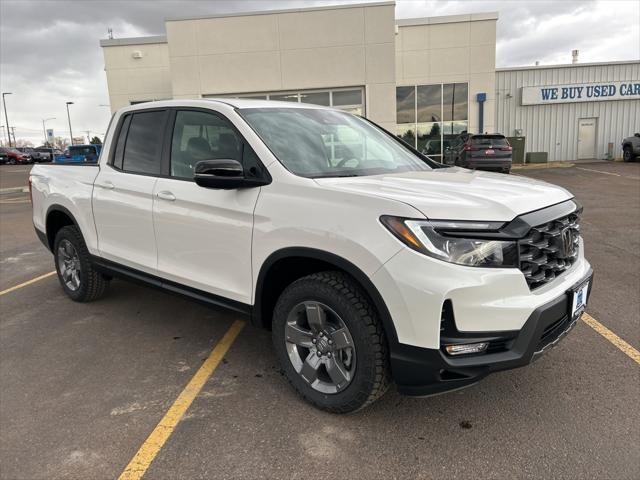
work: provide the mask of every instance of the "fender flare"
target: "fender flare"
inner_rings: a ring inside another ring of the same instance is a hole
[[[49,217],[51,213],[55,212],[59,212],[63,213],[70,218],[74,226],[75,226],[82,232],[78,223],[73,214],[65,207],[61,205],[57,204],[53,204],[47,209],[45,217],[45,229],[46,231]],[[53,247],[53,245],[49,243],[53,243],[54,239],[49,239],[49,232],[45,231],[44,233],[47,240],[48,246],[51,251]]]
[[[305,247],[288,247],[276,251],[269,255],[262,265],[257,278],[255,300],[252,312],[252,322],[256,325],[267,325],[266,319],[261,318],[263,302],[263,289],[266,276],[272,266],[279,261],[291,257],[299,257],[322,261],[332,265],[353,277],[367,294],[372,301],[381,319],[389,346],[399,343],[395,327],[388,309],[380,293],[368,276],[358,267],[344,258],[329,252],[317,249]]]

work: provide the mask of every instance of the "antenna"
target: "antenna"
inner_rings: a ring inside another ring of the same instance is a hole
[[[110,27],[108,27],[107,31],[108,33],[108,37],[109,39],[113,39],[113,29]]]

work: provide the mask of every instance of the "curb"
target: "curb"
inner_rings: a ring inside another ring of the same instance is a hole
[[[575,166],[575,163],[555,162],[549,163],[534,164],[518,165],[512,165],[512,170],[540,169],[563,168],[569,168]]]
[[[28,193],[29,191],[29,187],[25,186],[26,187],[18,187],[6,188],[0,189],[0,195],[3,195],[15,193]]]

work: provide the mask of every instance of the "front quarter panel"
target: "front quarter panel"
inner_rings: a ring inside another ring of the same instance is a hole
[[[272,254],[282,249],[296,247],[309,248],[330,253],[348,261],[368,276],[372,275],[390,258],[404,247],[379,223],[379,216],[384,215],[423,217],[420,213],[411,207],[396,201],[363,195],[331,191],[319,186],[311,179],[298,177],[289,181],[275,181],[270,185],[262,188],[254,218],[253,259],[253,271],[254,285],[266,259]]]

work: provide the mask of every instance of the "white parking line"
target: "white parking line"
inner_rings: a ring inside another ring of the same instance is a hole
[[[576,167],[576,169],[602,174],[615,176],[627,178],[632,179],[640,179],[640,177],[631,175],[624,175],[616,173],[610,172],[606,172],[598,170],[581,167]]]

